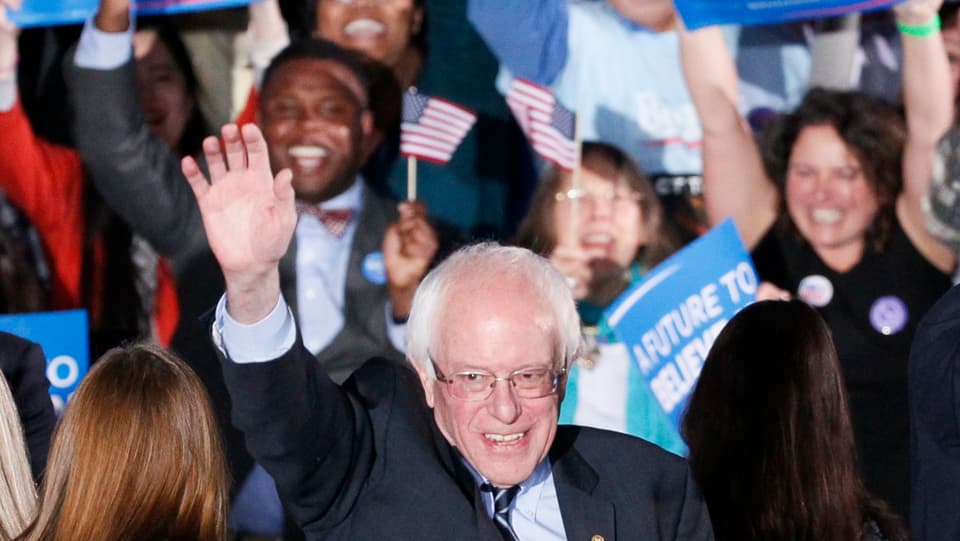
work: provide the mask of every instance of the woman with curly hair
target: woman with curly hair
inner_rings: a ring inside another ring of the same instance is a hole
[[[702,30],[681,36],[684,70],[704,131],[704,188],[707,216],[713,224],[731,216],[752,254],[760,279],[778,288],[781,296],[796,296],[819,309],[834,336],[847,389],[859,462],[867,487],[905,516],[909,508],[909,435],[907,393],[907,360],[912,337],[922,316],[949,287],[955,254],[927,232],[922,202],[928,193],[937,142],[952,122],[953,96],[948,63],[935,16],[941,0],[912,0],[895,7],[903,45],[903,96],[906,116],[875,98],[860,94],[812,89],[797,110],[774,123],[763,142],[762,154],[737,109],[736,71],[717,28]]]

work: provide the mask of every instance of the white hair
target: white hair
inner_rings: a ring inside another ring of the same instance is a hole
[[[5,378],[0,373],[0,483],[0,538],[11,539],[16,538],[32,521],[36,512],[36,490],[27,459],[24,436],[18,411]]]
[[[414,297],[407,325],[406,342],[406,354],[409,360],[431,377],[435,377],[433,366],[429,359],[429,351],[435,351],[440,319],[451,291],[463,277],[481,275],[491,277],[494,281],[499,277],[521,280],[546,305],[552,309],[558,343],[558,350],[562,352],[563,366],[567,368],[580,352],[581,344],[580,319],[569,287],[560,272],[546,259],[524,248],[503,246],[493,242],[485,242],[464,247],[456,251],[428,274],[420,284]]]

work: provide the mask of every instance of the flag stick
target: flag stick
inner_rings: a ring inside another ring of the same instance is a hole
[[[417,197],[417,159],[413,156],[408,156],[407,179],[407,201],[415,201]]]
[[[575,193],[579,193],[581,189],[580,173],[582,157],[581,154],[581,128],[579,120],[579,114],[574,112],[574,150],[575,156],[573,168],[571,175],[571,188]],[[578,238],[578,230],[580,215],[580,197],[570,200],[571,208],[570,239],[574,240]],[[579,247],[579,242],[574,245]]]

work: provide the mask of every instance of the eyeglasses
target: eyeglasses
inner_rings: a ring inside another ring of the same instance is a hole
[[[455,398],[470,401],[483,401],[492,395],[495,385],[501,381],[509,381],[512,386],[518,398],[540,398],[556,393],[561,379],[566,374],[566,367],[556,370],[544,367],[540,368],[527,368],[514,371],[508,377],[500,377],[485,371],[477,370],[467,370],[446,376],[442,373],[433,359],[428,356],[435,372],[437,381],[446,384],[451,395]]]
[[[643,200],[643,196],[639,192],[631,190],[626,192],[614,190],[610,190],[599,193],[592,193],[582,188],[573,187],[567,190],[557,192],[554,197],[557,202],[568,202],[581,201],[593,206],[600,202],[605,202],[614,205],[622,205],[628,203],[638,203]]]

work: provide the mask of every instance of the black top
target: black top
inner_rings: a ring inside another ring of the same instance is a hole
[[[830,269],[806,243],[774,226],[764,235],[752,254],[760,280],[768,281],[817,307],[832,332],[846,384],[861,470],[867,489],[890,504],[897,513],[906,518],[909,511],[909,433],[907,391],[907,363],[912,338],[922,317],[951,284],[949,277],[931,265],[915,248],[897,223],[884,253],[867,252],[850,271],[840,273]]]
[[[912,450],[911,538],[915,541],[955,541],[960,538],[960,465],[960,285],[952,289],[931,309],[918,329],[911,354],[909,375],[911,410]]]
[[[39,480],[46,464],[47,456],[56,419],[52,402],[49,393],[49,383],[46,377],[46,361],[43,351],[39,345],[6,332],[0,332],[0,368],[9,386],[19,413],[29,456],[30,466],[35,479]]]

